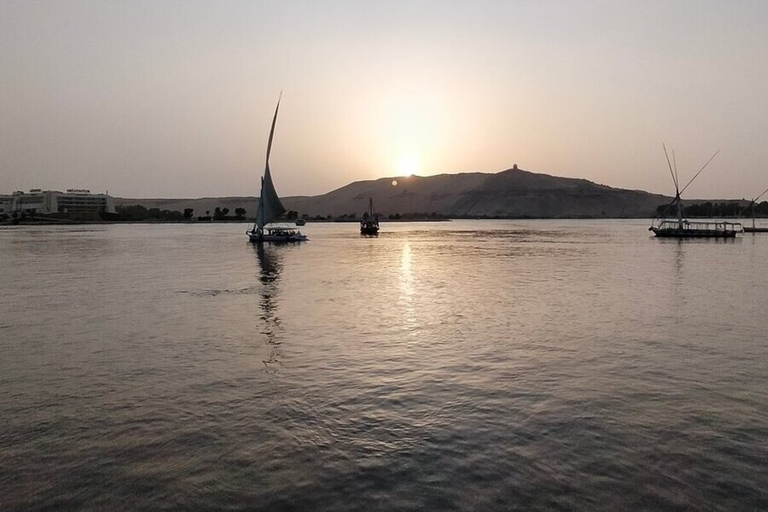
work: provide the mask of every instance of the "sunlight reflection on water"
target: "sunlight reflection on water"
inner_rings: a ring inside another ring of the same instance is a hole
[[[405,241],[402,247],[400,269],[401,295],[401,302],[403,309],[403,327],[410,335],[415,336],[416,318],[413,299],[414,291],[414,278],[411,267],[412,255],[409,242]]]

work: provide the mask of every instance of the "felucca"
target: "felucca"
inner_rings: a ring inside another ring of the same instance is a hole
[[[259,243],[268,242],[297,242],[306,241],[307,237],[293,227],[280,225],[275,223],[286,210],[282,204],[277,194],[271,177],[269,161],[277,117],[279,109],[281,96],[278,100],[270,131],[267,148],[265,170],[261,182],[261,188],[255,224],[247,233],[251,242]]]

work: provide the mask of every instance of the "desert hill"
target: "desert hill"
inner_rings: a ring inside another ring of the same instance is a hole
[[[645,192],[613,188],[582,179],[564,178],[526,171],[515,167],[495,174],[479,172],[428,176],[391,177],[355,182],[325,194],[316,196],[295,196],[282,198],[285,208],[312,216],[361,215],[367,208],[368,198],[373,197],[376,212],[382,215],[414,213],[435,213],[450,217],[568,218],[573,217],[608,217],[617,218],[653,216],[656,207],[670,201],[669,197]],[[232,212],[239,207],[245,208],[249,217],[253,216],[257,203],[257,197],[227,197],[221,198],[178,199],[139,199],[115,198],[116,205],[140,204],[146,207],[181,211],[185,208],[193,208],[195,215],[202,215],[217,208],[228,208]]]

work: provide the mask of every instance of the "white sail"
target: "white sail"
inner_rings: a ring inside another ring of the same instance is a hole
[[[281,202],[277,194],[272,181],[269,164],[271,149],[280,102],[279,98],[276,108],[273,119],[269,136],[266,158],[265,172],[261,182],[261,189],[258,207],[256,217],[256,224],[254,227],[260,230],[266,225],[276,220],[286,211]]]

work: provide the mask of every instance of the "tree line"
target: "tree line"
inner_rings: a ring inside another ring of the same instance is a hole
[[[224,208],[216,207],[212,216],[210,210],[206,210],[205,215],[198,216],[196,220],[203,221],[241,221],[245,220],[246,210],[240,207],[236,208],[234,216],[229,216],[230,209],[225,207]],[[186,208],[185,213],[189,210],[191,217],[193,209],[187,209]]]
[[[245,221],[247,212],[244,208],[237,207],[234,211],[234,215],[230,215],[230,209],[225,207],[216,207],[213,211],[207,210],[203,214],[195,216],[193,208],[187,208],[181,211],[153,208],[148,208],[136,203],[136,205],[116,206],[116,214],[110,214],[109,220],[133,222],[149,221],[154,222],[179,222],[196,220],[202,222],[225,221]],[[281,215],[281,220],[292,222],[300,218],[306,221],[326,222],[331,221],[358,221],[368,217],[368,213],[359,214],[353,213],[337,215],[315,215],[301,214],[294,210],[290,210]],[[375,214],[377,218],[387,218],[391,220],[427,220],[446,219],[450,217],[436,212],[435,212],[415,212],[403,214],[397,213],[387,215]]]
[[[204,215],[194,217],[194,208],[187,208],[180,212],[180,211],[155,208],[147,208],[141,205],[137,204],[133,205],[117,206],[115,217],[109,220],[136,222],[141,221],[176,222],[197,220],[200,221],[244,221],[247,211],[243,208],[236,208],[234,217],[229,215],[230,210],[224,206],[224,208],[216,207],[211,216],[211,210],[207,210]]]
[[[768,216],[768,201],[764,201],[760,203],[752,203],[745,208],[741,203],[735,201],[718,203],[708,202],[684,205],[683,209],[686,216],[695,217],[751,217],[753,216],[764,217]],[[656,212],[657,216],[677,216],[678,212],[676,203],[669,205],[661,205],[656,208]]]

